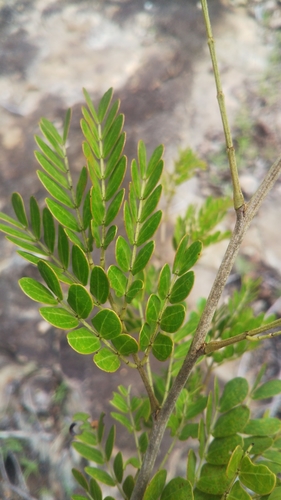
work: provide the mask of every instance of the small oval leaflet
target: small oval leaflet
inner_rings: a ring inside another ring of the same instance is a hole
[[[72,284],[69,288],[67,300],[70,306],[80,318],[86,319],[92,311],[93,307],[93,303],[91,298],[85,287],[79,284]]]
[[[54,305],[58,303],[57,299],[53,296],[51,292],[43,285],[32,278],[22,278],[19,280],[19,284],[24,293],[33,300],[39,302],[51,305]]]
[[[69,312],[62,308],[52,307],[43,307],[39,309],[39,311],[42,317],[48,322],[54,326],[61,329],[68,330],[75,328],[79,325],[79,320],[73,315]]]
[[[90,331],[87,328],[83,327],[78,329],[77,329],[68,333],[67,338],[69,345],[77,352],[81,354],[92,354],[100,349],[100,342],[98,338]]]
[[[120,366],[121,363],[117,355],[113,353],[113,352],[106,348],[102,348],[97,354],[95,354],[93,359],[95,364],[97,365],[97,367],[104,371],[112,373],[116,371],[117,371]]]
[[[122,333],[122,325],[120,320],[117,314],[113,311],[109,309],[103,309],[96,314],[92,320],[92,324],[99,334],[104,338],[109,340],[113,339]]]
[[[172,333],[176,332],[181,326],[184,320],[185,316],[185,309],[183,305],[181,304],[175,304],[177,305],[167,306],[162,315],[161,322],[160,320],[160,325],[161,329],[165,331],[165,332]]]

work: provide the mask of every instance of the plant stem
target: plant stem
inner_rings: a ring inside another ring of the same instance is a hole
[[[135,487],[130,500],[141,500],[143,496],[152,472],[157,455],[161,444],[168,420],[173,410],[178,397],[186,382],[198,358],[204,354],[205,344],[205,338],[211,325],[212,319],[239,250],[244,236],[253,218],[256,214],[262,202],[276,181],[281,170],[281,155],[271,167],[264,180],[252,198],[247,206],[240,207],[236,211],[236,224],[232,236],[208,298],[193,340],[192,344],[165,402],[155,419],[151,433],[148,448],[144,457],[142,466],[139,472]]]
[[[201,0],[202,9],[206,28],[208,44],[213,68],[217,92],[217,97],[222,121],[224,132],[228,158],[232,181],[233,189],[234,208],[236,210],[244,205],[244,198],[241,189],[238,174],[235,153],[226,111],[224,96],[222,89],[215,49],[215,45],[208,11],[207,0]]]

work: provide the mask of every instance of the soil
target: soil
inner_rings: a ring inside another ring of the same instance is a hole
[[[127,137],[126,151],[129,161],[135,156],[138,139],[144,139],[149,154],[160,143],[164,143],[166,168],[171,169],[180,149],[191,147],[208,165],[208,170],[179,187],[171,207],[167,235],[175,218],[192,202],[201,203],[206,195],[229,192],[229,176],[227,172],[222,130],[202,17],[196,1],[167,1],[143,2],[138,0],[92,1],[8,0],[0,3],[0,210],[11,215],[10,195],[14,191],[19,191],[27,204],[31,193],[43,204],[44,192],[35,174],[37,167],[33,153],[35,146],[33,135],[39,133],[38,122],[43,115],[60,126],[66,110],[70,105],[73,110],[69,148],[70,165],[76,177],[84,161],[81,150],[82,136],[79,123],[83,101],[81,88],[85,87],[96,102],[111,85],[115,90],[115,97],[121,98],[121,111],[125,114]],[[44,323],[35,305],[20,292],[17,282],[21,276],[35,276],[33,267],[22,260],[8,241],[1,237],[0,279],[1,319],[0,342],[0,433],[10,429],[12,438],[19,430],[28,433],[29,456],[40,464],[39,474],[31,474],[28,484],[29,494],[39,499],[65,499],[70,497],[70,464],[77,459],[71,451],[68,430],[72,414],[78,411],[88,411],[95,420],[103,410],[106,414],[106,422],[111,423],[109,399],[117,384],[132,385],[134,394],[139,394],[142,387],[137,375],[123,367],[117,375],[106,376],[94,366],[91,356],[80,356],[69,347],[64,334]],[[209,5],[226,102],[240,160],[242,188],[249,198],[281,150],[281,98],[276,93],[280,86],[280,61],[271,62],[277,41],[276,31],[281,10],[279,2],[233,2],[212,0]],[[281,184],[279,180],[254,222],[243,244],[241,266],[233,271],[240,274],[248,261],[256,266],[254,273],[267,278],[259,308],[281,314],[281,305],[277,298],[280,289],[281,239],[279,228]],[[190,309],[201,295],[206,297],[227,243],[223,242],[206,250],[196,270],[197,279],[190,301]],[[19,498],[8,476],[3,498]],[[130,449],[122,432],[118,432],[117,447]],[[167,241],[165,259],[172,261],[172,245]],[[227,227],[233,227],[234,216],[230,213],[226,222]],[[60,402],[52,396],[65,386]],[[248,139],[249,147],[241,148],[243,136]]]

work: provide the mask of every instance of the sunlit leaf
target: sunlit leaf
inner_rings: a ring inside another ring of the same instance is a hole
[[[67,339],[70,346],[76,351],[81,354],[92,354],[100,349],[100,341],[91,331],[84,327],[77,329],[72,331],[67,334]]]
[[[46,261],[42,260],[40,260],[37,265],[39,271],[42,277],[50,289],[60,301],[63,299],[63,296],[60,284],[58,278],[56,274],[52,268]]]
[[[142,271],[145,268],[149,261],[153,253],[155,247],[155,243],[154,241],[150,241],[141,249],[140,249],[134,262],[132,270],[132,274],[135,275]]]
[[[118,264],[118,265],[122,270],[122,271],[126,272],[129,270],[131,262],[132,255],[132,251],[130,246],[126,240],[121,236],[118,236],[118,237],[116,241],[115,252],[116,260]]]
[[[95,364],[97,365],[97,367],[106,372],[108,372],[112,373],[116,371],[117,371],[121,364],[119,358],[113,352],[106,348],[102,348],[99,352],[95,354],[93,359]]]
[[[120,320],[117,314],[113,311],[109,309],[103,309],[96,314],[92,320],[92,324],[99,334],[104,338],[108,340],[113,339],[122,333],[122,325]]]
[[[50,193],[52,197],[59,201],[63,204],[71,208],[74,208],[74,204],[69,195],[65,192],[63,188],[59,185],[51,178],[43,172],[39,170],[37,170],[37,174],[39,179],[46,190]]]
[[[92,311],[93,307],[93,303],[91,298],[88,292],[85,287],[79,284],[72,284],[69,288],[67,301],[70,306],[80,318],[86,319]]]
[[[79,325],[79,321],[74,315],[62,308],[48,307],[44,307],[39,309],[41,316],[48,322],[52,325],[56,327],[61,329],[68,330],[75,328]]]
[[[94,266],[91,273],[90,282],[90,290],[91,294],[95,297],[100,304],[103,304],[107,301],[109,293],[109,281],[107,276],[105,272],[102,267],[98,266]]]
[[[57,300],[49,290],[43,285],[32,278],[24,278],[19,279],[19,284],[24,293],[33,300],[39,302],[51,305],[57,304]]]
[[[74,216],[65,208],[55,201],[47,198],[46,203],[50,211],[55,218],[61,225],[65,226],[65,227],[77,232],[80,232],[81,229],[78,224]]]
[[[276,477],[265,465],[261,465],[252,463],[248,455],[245,455],[241,462],[240,467],[239,478],[242,483],[248,488],[256,493],[260,495],[265,495],[270,493],[273,489],[275,485],[276,481]]]
[[[123,272],[116,266],[113,265],[109,267],[108,271],[108,275],[110,282],[111,287],[113,288],[117,296],[121,297],[121,296],[125,294],[127,283],[127,279]]]
[[[193,271],[189,271],[177,279],[173,286],[169,297],[169,301],[172,305],[176,303],[181,302],[187,298],[191,291],[194,283],[194,273]]]
[[[141,245],[151,238],[157,229],[160,223],[162,216],[162,211],[159,210],[150,217],[142,226],[138,236],[136,244],[139,246]]]

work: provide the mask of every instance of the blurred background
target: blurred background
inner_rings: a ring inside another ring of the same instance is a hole
[[[79,123],[83,101],[82,87],[86,88],[96,103],[109,87],[114,87],[116,97],[120,98],[127,136],[126,153],[130,161],[135,155],[138,140],[143,139],[150,154],[159,143],[165,144],[166,169],[170,173],[180,151],[190,147],[207,168],[179,187],[171,201],[164,239],[166,255],[156,253],[156,259],[172,261],[171,228],[177,216],[183,214],[189,203],[201,203],[209,195],[224,196],[232,194],[220,118],[202,14],[198,2],[190,0],[159,0],[155,1],[129,0],[0,0],[0,210],[12,215],[10,198],[13,191],[20,191],[26,203],[33,194],[43,204],[44,194],[36,175],[34,134],[39,134],[38,121],[42,115],[61,127],[67,107],[73,108],[69,147],[70,164],[75,177],[84,163],[81,147],[82,137]],[[11,244],[1,236],[0,245],[0,453],[1,498],[14,499],[63,500],[69,498],[73,487],[69,471],[77,459],[71,450],[68,430],[72,413],[88,410],[94,420],[105,410],[109,423],[109,399],[117,383],[133,383],[136,394],[141,388],[138,378],[124,368],[114,375],[105,376],[94,367],[91,356],[81,356],[70,349],[63,334],[43,322],[35,305],[20,292],[17,282],[21,276],[34,276],[33,268],[20,258]],[[281,151],[281,2],[277,0],[210,0],[209,5],[224,93],[236,150],[242,188],[247,200],[253,194],[269,168]],[[281,244],[280,215],[281,182],[279,180],[250,228],[232,276],[232,283],[239,283],[243,275],[262,278],[261,292],[254,305],[257,311],[269,311],[281,315],[280,291],[281,287]],[[201,296],[206,298],[227,243],[223,241],[206,250],[196,269],[196,283],[189,300],[190,310]],[[231,210],[223,227],[231,230],[236,218]],[[223,380],[234,372],[230,368],[227,373],[219,373]],[[127,447],[120,432],[118,446]],[[280,369],[275,355],[277,376]],[[278,353],[278,341],[273,349]]]

